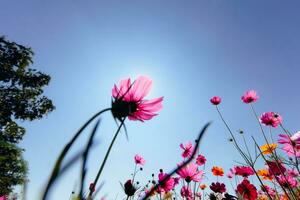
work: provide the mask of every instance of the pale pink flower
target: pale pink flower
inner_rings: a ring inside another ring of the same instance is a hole
[[[256,102],[258,100],[259,96],[258,96],[256,91],[254,90],[250,90],[246,92],[241,98],[243,102],[248,104],[249,103]]]
[[[160,172],[158,176],[159,182],[162,182],[167,177],[166,181],[162,185],[158,187],[157,191],[160,193],[165,192],[167,192],[171,190],[175,187],[175,182],[174,178],[171,177],[167,178],[170,175],[167,174],[162,172]]]
[[[221,98],[219,96],[215,96],[211,98],[210,101],[213,105],[217,105],[221,103]]]
[[[206,158],[202,155],[198,155],[198,157],[196,159],[196,164],[200,166],[204,165],[206,162]]]
[[[297,132],[291,137],[285,134],[279,134],[279,136],[278,143],[283,144],[282,150],[286,152],[288,156],[293,156],[300,157],[300,132]]]
[[[177,171],[177,173],[183,180],[184,178],[186,182],[192,182],[190,181],[199,182],[203,179],[202,178],[203,174],[204,176],[204,171],[202,170],[198,170],[198,166],[194,163],[190,163],[185,166]],[[178,166],[181,166],[181,164],[178,164]]]
[[[267,113],[263,113],[260,118],[260,122],[265,125],[268,126],[276,127],[282,123],[282,117],[278,114],[274,112],[265,112]]]
[[[226,176],[231,179],[232,178],[233,178],[236,172],[234,168],[230,168],[230,169]]]
[[[180,146],[181,149],[183,149],[182,157],[185,158],[192,156],[192,154],[194,150],[194,148],[192,142],[188,141],[190,142],[184,143],[186,144],[181,143]]]
[[[135,163],[137,164],[144,165],[146,161],[145,160],[143,157],[137,154],[136,154],[134,158]]]
[[[189,199],[187,200],[192,199],[193,195],[191,189],[187,186],[183,186],[180,191],[181,196],[184,198]]]
[[[112,110],[113,116],[121,120],[123,118],[127,117],[131,120],[138,120],[140,121],[149,120],[158,114],[156,112],[162,109],[162,105],[163,97],[156,98],[151,100],[145,100],[144,97],[148,94],[150,90],[152,85],[152,81],[147,77],[143,76],[139,76],[132,84],[130,78],[121,80],[117,88],[116,84],[112,90],[112,96],[114,97],[114,101],[112,104]]]

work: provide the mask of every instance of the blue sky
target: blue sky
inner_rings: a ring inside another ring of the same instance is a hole
[[[132,159],[135,153],[140,153],[147,161],[142,176],[149,178],[161,168],[168,170],[180,161],[179,143],[194,139],[203,125],[209,121],[214,121],[204,139],[200,150],[208,159],[208,166],[221,165],[227,170],[240,157],[227,141],[228,134],[209,101],[210,96],[218,95],[223,98],[221,109],[234,130],[244,129],[248,135],[253,135],[261,142],[261,135],[248,106],[241,103],[240,97],[247,89],[256,89],[261,97],[256,106],[258,113],[266,111],[276,111],[283,115],[285,125],[293,132],[298,130],[300,96],[298,91],[300,54],[300,28],[299,1],[260,0],[246,1],[225,0],[187,1],[130,1],[103,1],[99,0],[81,1],[33,1],[1,0],[0,25],[0,32],[10,40],[33,47],[35,54],[33,67],[51,75],[52,81],[44,91],[54,102],[57,109],[42,120],[23,124],[27,129],[27,133],[21,145],[26,149],[25,156],[29,163],[29,183],[28,200],[37,199],[48,177],[57,155],[67,141],[86,119],[99,110],[110,106],[112,85],[122,78],[129,77],[134,78],[141,74],[151,77],[155,83],[149,98],[164,96],[164,108],[158,117],[146,123],[127,122],[130,139],[128,143],[123,133],[119,136],[100,180],[106,180],[101,195],[109,194],[108,198],[122,197],[119,181],[123,182],[128,179],[134,167]],[[92,180],[95,175],[113,133],[116,128],[110,114],[106,114],[103,118],[97,137],[99,144],[94,150],[89,163],[88,179]],[[52,194],[52,199],[67,199],[78,178],[78,167],[74,167],[61,180]],[[76,144],[73,153],[85,144],[84,136]],[[276,135],[281,130],[274,130]],[[209,174],[210,181],[215,181]]]

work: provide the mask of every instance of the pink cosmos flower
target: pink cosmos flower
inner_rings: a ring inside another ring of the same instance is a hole
[[[8,199],[4,196],[2,196],[1,195],[0,200],[6,200]]]
[[[174,178],[170,177],[162,184],[162,185],[158,187],[157,192],[161,193],[163,192],[167,192],[173,189],[175,185],[175,181]],[[168,174],[161,172],[160,172],[158,176],[159,182],[162,182],[168,175]]]
[[[284,187],[289,188],[289,186],[291,187],[295,187],[297,186],[297,182],[293,177],[284,175],[285,176],[281,175],[279,176],[278,177],[278,181],[280,184],[281,185]]]
[[[202,155],[198,155],[198,157],[196,159],[196,164],[200,166],[204,165],[206,162],[206,158]]]
[[[188,183],[192,181],[196,182],[200,182],[204,173],[204,171],[200,170],[198,170],[198,166],[194,163],[190,163],[185,166],[177,171],[177,174]],[[179,167],[182,164],[178,164]]]
[[[192,156],[192,154],[194,150],[194,148],[192,142],[188,142],[184,144],[182,143],[180,144],[180,148],[184,150],[182,154],[182,157],[185,158]]]
[[[267,126],[271,126],[275,128],[282,123],[282,117],[278,114],[274,112],[265,112],[267,113],[263,113],[260,118],[260,122],[263,124]]]
[[[294,177],[294,178],[299,176],[299,174],[297,170],[295,169],[288,169],[287,171],[289,176]]]
[[[246,92],[241,98],[244,103],[248,104],[254,102],[256,102],[258,100],[259,96],[258,96],[256,91],[254,90],[250,90]]]
[[[113,116],[120,120],[123,118],[127,117],[131,120],[138,120],[140,121],[149,120],[158,114],[156,112],[162,109],[162,105],[163,97],[156,98],[151,100],[144,100],[145,96],[149,93],[152,85],[152,80],[144,76],[139,76],[132,84],[130,78],[121,80],[117,88],[116,84],[112,90],[112,95],[114,99],[112,106],[112,110]]]
[[[180,191],[180,193],[182,197],[187,199],[188,200],[192,199],[193,195],[191,189],[187,186],[183,186]]]
[[[300,131],[296,133],[291,137],[287,136],[289,135],[283,134],[279,134],[278,144],[279,143],[284,145],[282,149],[282,150],[286,152],[288,156],[293,156],[300,157]]]
[[[251,175],[254,175],[254,172],[251,167],[245,166],[236,166],[235,168],[234,166],[235,172],[235,174],[240,176],[247,177]]]
[[[136,164],[144,165],[146,161],[145,160],[143,157],[137,154],[136,154],[134,158]]]
[[[210,101],[213,105],[217,105],[221,103],[221,98],[219,96],[215,96],[211,98]]]

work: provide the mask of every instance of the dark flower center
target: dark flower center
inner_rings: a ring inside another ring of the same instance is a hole
[[[134,101],[128,102],[124,101],[120,99],[116,99],[113,103],[112,101],[112,112],[113,116],[120,120],[125,117],[129,116],[133,113],[137,111],[137,106],[138,106],[137,102],[132,102]]]
[[[185,179],[185,180],[187,183],[191,182],[191,177],[189,176],[188,175]]]

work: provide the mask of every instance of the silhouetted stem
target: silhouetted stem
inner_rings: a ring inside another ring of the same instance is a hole
[[[66,145],[60,154],[57,160],[54,168],[51,175],[46,187],[44,193],[42,197],[43,200],[46,200],[46,198],[51,187],[55,181],[58,175],[60,170],[61,164],[64,158],[71,147],[83,131],[92,121],[103,113],[112,109],[110,108],[106,108],[93,115],[76,133],[73,137]]]
[[[121,123],[118,128],[113,138],[107,151],[103,161],[99,169],[95,179],[93,183],[96,188],[96,185],[101,174],[104,168],[106,162],[108,158],[109,154],[116,139],[119,133],[121,128],[123,125],[126,118],[125,118],[121,120]],[[90,190],[89,195],[90,196],[92,196],[93,192],[94,191]]]

